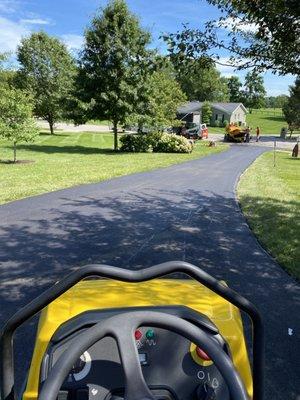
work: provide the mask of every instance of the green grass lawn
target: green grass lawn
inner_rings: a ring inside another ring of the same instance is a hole
[[[254,109],[251,113],[247,114],[247,124],[252,127],[253,133],[258,125],[261,129],[261,134],[264,135],[269,135],[267,134],[279,136],[281,131],[281,127],[287,127],[287,124],[283,116],[281,109]]]
[[[254,162],[241,178],[238,188],[238,196],[244,213],[251,227],[258,238],[263,245],[289,273],[300,279],[300,193],[299,189],[300,173],[300,158],[295,159],[285,152],[276,152],[276,168],[273,164],[273,153],[265,153]]]
[[[229,146],[220,144],[214,148],[209,148],[205,142],[198,142],[191,154],[133,153],[116,153],[111,150],[113,146],[113,136],[110,132],[106,134],[85,132],[79,133],[67,133],[63,132],[52,136],[43,132],[33,144],[22,144],[18,145],[17,159],[22,160],[33,160],[35,163],[21,164],[10,164],[0,163],[0,204],[26,197],[86,183],[98,182],[115,177],[143,171],[147,171],[198,158],[225,150]],[[12,144],[1,141],[0,146],[0,160],[12,159]]]
[[[283,116],[281,109],[253,109],[252,113],[248,113],[246,117],[246,122],[252,129],[252,135],[255,135],[255,130],[258,125],[261,129],[261,135],[272,135],[279,136],[281,131],[281,127],[287,127],[287,124]],[[209,127],[209,133],[216,133],[225,135],[225,128],[221,127]],[[299,131],[294,133],[294,135],[299,135]]]

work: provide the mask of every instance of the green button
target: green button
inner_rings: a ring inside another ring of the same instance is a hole
[[[155,334],[154,330],[150,329],[146,332],[146,335],[147,339],[153,339],[155,335]]]

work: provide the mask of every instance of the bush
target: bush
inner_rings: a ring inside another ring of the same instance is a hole
[[[219,120],[215,120],[213,126],[216,127],[220,127],[220,121]]]
[[[141,134],[137,135],[127,134],[128,135],[123,135],[120,139],[121,145],[120,150],[124,152],[145,152],[149,151],[151,145],[150,143],[147,135],[143,135]]]
[[[132,134],[123,135],[120,139],[121,145],[120,150],[124,152],[147,152],[152,149],[153,152],[170,153],[188,153],[192,152],[193,148],[193,144],[189,140],[184,137],[173,134],[163,133],[158,132],[154,132],[146,135],[138,134],[140,135],[130,135]]]
[[[193,148],[193,144],[189,140],[182,136],[180,136],[173,134],[163,133],[160,139],[155,143],[157,144],[152,145],[153,151],[153,152],[172,153],[188,153],[192,152]]]
[[[223,123],[223,127],[227,127],[229,125],[229,121],[228,120],[224,120]]]

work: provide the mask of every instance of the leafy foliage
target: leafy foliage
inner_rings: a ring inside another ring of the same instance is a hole
[[[265,101],[267,109],[268,108],[283,108],[283,106],[287,103],[288,99],[288,96],[286,95],[280,95],[276,96],[270,96],[266,97]]]
[[[67,104],[70,97],[76,70],[74,61],[68,52],[66,46],[56,38],[48,36],[45,32],[32,33],[30,37],[22,39],[20,46],[18,48],[18,60],[21,66],[18,76],[18,80],[19,86],[33,92],[34,98],[34,111],[35,115],[48,121],[50,127],[51,133],[53,133],[54,123],[65,116]]]
[[[12,88],[0,88],[0,137],[13,142],[14,148],[14,163],[16,160],[16,147],[19,142],[32,142],[39,132],[36,126],[35,121],[32,117],[32,102],[26,93],[20,90]]]
[[[232,102],[241,102],[242,98],[241,88],[243,87],[242,83],[237,76],[232,76],[227,79],[227,83],[229,92],[229,101]]]
[[[142,134],[135,135],[133,134],[128,134],[121,136],[120,140],[121,144],[121,146],[120,150],[124,152],[146,152],[150,151],[150,141],[148,135]]]
[[[189,140],[184,137],[173,134],[164,133],[160,132],[155,132],[150,134],[144,135],[139,134],[137,135],[127,134],[129,135],[124,135],[120,138],[121,146],[121,151],[128,152],[147,152],[152,151],[156,153],[191,153],[193,149],[193,145]]]
[[[190,100],[207,101],[225,101],[229,100],[227,82],[225,78],[221,76],[220,72],[216,69],[214,65],[209,63],[203,65],[202,60],[189,60],[184,63],[185,67],[182,71],[181,67],[177,70],[175,61],[174,66],[177,72],[176,77],[188,99]]]
[[[187,139],[185,137],[174,134],[163,133],[160,139],[153,146],[153,152],[172,153],[191,153],[193,149],[193,144]]]
[[[290,95],[286,104],[284,105],[283,110],[284,115],[287,122],[289,126],[291,133],[296,129],[300,128],[300,77],[297,77],[297,78],[294,85],[290,87]]]
[[[255,71],[251,71],[246,74],[245,79],[244,88],[245,86],[244,97],[244,104],[251,109],[254,108],[262,108],[265,104],[265,98],[266,92],[264,86],[263,78]]]
[[[184,68],[183,62],[192,58],[196,59],[200,57],[204,60],[211,59],[220,64],[234,66],[238,69],[253,67],[258,71],[268,69],[280,74],[292,73],[296,75],[300,75],[300,61],[299,42],[300,32],[299,3],[294,0],[259,0],[255,1],[243,0],[206,0],[211,4],[216,6],[222,11],[222,15],[219,19],[210,21],[206,23],[203,30],[191,29],[188,25],[184,25],[182,31],[163,36],[168,44],[171,56],[176,56],[176,60],[181,61],[181,68]],[[218,50],[227,51],[230,56],[227,62],[222,60]],[[227,29],[227,36],[219,35],[220,28]]]
[[[209,124],[213,113],[211,105],[209,102],[204,102],[202,106],[201,112],[202,116],[202,122],[206,124]]]
[[[135,113],[127,119],[127,123],[135,125],[135,123],[141,130],[144,126],[161,130],[166,127],[176,125],[176,115],[178,106],[187,101],[187,99],[180,86],[176,81],[171,71],[166,69],[161,69],[149,74],[145,83],[145,90],[147,90],[147,97],[145,102],[140,102],[137,106]]]
[[[147,94],[143,87],[147,76],[150,53],[146,48],[150,41],[150,34],[142,30],[137,17],[130,12],[124,0],[111,0],[108,4],[93,20],[90,27],[86,30],[85,37],[86,44],[81,57],[79,79],[81,90],[79,94],[80,99],[90,104],[89,117],[96,119],[107,119],[112,121],[114,129],[114,148],[118,149],[118,141],[117,136],[119,124],[124,125],[127,117],[133,113],[139,102],[144,101]]]
[[[6,88],[6,89],[14,86],[16,73],[15,71],[5,68],[4,65],[5,61],[7,61],[8,55],[5,53],[0,53],[0,89],[2,88]]]

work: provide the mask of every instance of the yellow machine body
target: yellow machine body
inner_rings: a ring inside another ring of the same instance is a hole
[[[41,363],[49,342],[54,333],[62,324],[80,313],[92,310],[125,307],[184,305],[204,314],[216,324],[221,334],[230,346],[234,364],[243,380],[250,398],[252,398],[252,378],[248,354],[244,337],[243,326],[239,309],[229,303],[221,297],[195,281],[189,280],[157,279],[142,283],[125,283],[107,280],[88,280],[80,282],[45,308],[41,313],[33,355],[26,388],[23,398],[25,400],[35,400],[38,396],[38,386]],[[191,343],[191,357],[197,362],[195,347]]]

